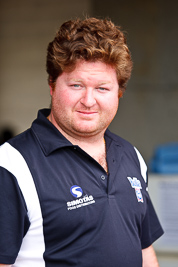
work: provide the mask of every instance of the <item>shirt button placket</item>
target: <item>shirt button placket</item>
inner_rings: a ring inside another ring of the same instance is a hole
[[[104,181],[106,179],[105,175],[101,175],[101,179]]]

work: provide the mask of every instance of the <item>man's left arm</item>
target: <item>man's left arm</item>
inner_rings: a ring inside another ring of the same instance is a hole
[[[152,245],[150,246],[149,247],[142,250],[143,263],[142,267],[159,267],[158,261],[154,250],[152,246]]]

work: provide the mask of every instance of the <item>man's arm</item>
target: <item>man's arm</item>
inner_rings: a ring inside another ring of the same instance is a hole
[[[142,266],[145,267],[159,267],[159,266],[155,252],[152,246],[151,246],[147,248],[142,250],[143,264]]]
[[[12,266],[12,265],[0,264],[0,267],[8,267]]]

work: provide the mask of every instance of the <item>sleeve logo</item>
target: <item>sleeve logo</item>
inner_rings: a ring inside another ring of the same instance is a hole
[[[134,187],[135,191],[138,202],[142,202],[143,204],[143,197],[141,191],[142,188],[141,183],[137,178],[133,177],[133,180],[131,177],[127,177],[133,189]]]

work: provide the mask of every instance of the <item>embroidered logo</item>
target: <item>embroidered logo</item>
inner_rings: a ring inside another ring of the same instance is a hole
[[[95,201],[92,195],[86,195],[82,197],[83,193],[83,192],[82,188],[76,185],[73,185],[70,189],[70,193],[71,193],[73,197],[77,198],[76,200],[70,201],[67,202],[67,208],[68,210],[72,210],[80,208],[85,206],[90,205],[95,203]]]
[[[133,177],[133,180],[131,177],[127,177],[133,189],[134,187],[137,198],[138,202],[142,202],[143,204],[143,197],[140,189],[142,189],[141,183],[137,178]]]

